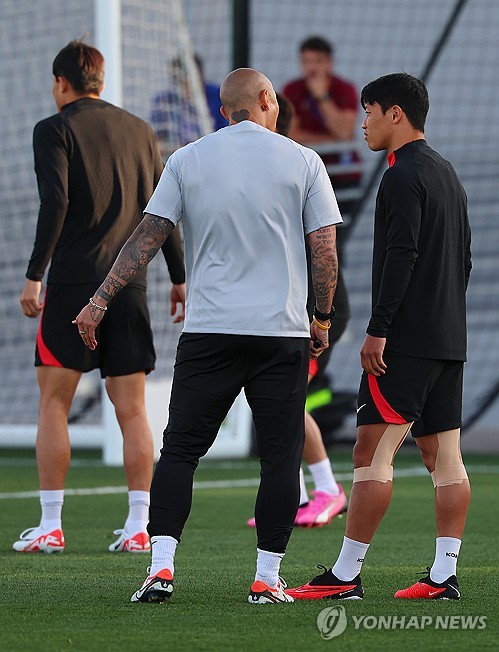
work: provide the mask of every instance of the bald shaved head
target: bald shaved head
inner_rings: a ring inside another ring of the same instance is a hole
[[[278,109],[275,91],[271,82],[262,72],[249,68],[240,68],[228,74],[221,86],[220,95],[224,111],[226,116],[232,124],[249,119],[268,128],[275,128],[272,124],[274,118],[273,113],[277,116]],[[270,116],[262,115],[269,112]]]

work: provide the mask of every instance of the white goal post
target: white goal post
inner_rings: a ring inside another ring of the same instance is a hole
[[[29,88],[9,83],[9,101],[5,105],[3,141],[4,160],[9,161],[15,173],[0,182],[0,197],[8,215],[9,243],[14,237],[18,246],[3,249],[4,278],[3,293],[6,314],[0,317],[0,361],[5,375],[0,391],[0,447],[35,447],[39,396],[33,364],[36,323],[21,316],[18,299],[34,235],[38,205],[31,144],[31,133],[36,122],[55,112],[50,83],[51,62],[59,50],[72,40],[86,34],[87,40],[101,50],[106,60],[105,88],[101,98],[125,109],[146,120],[150,120],[154,97],[163,91],[166,99],[165,115],[174,125],[185,106],[185,95],[192,105],[189,115],[190,120],[197,119],[198,136],[211,131],[212,125],[202,80],[198,70],[181,0],[73,0],[37,0],[37,21],[32,20],[32,0],[4,0],[3,25],[11,54],[0,61],[0,80],[25,78],[27,69],[32,76],[25,80]],[[149,266],[148,296],[157,353],[157,369],[146,381],[146,403],[158,454],[167,417],[175,348],[180,331],[166,322],[170,284],[164,263],[159,260]],[[83,413],[85,422],[70,424],[70,437],[73,448],[102,448],[104,463],[111,465],[122,465],[122,436],[111,404],[103,386],[89,375],[85,378],[96,398],[91,409],[81,409],[89,395],[83,386],[76,396],[75,412]],[[251,417],[245,399],[239,398],[224,423],[216,443],[209,452],[210,456],[235,457],[248,455],[250,445]],[[180,82],[173,73],[174,65],[180,65],[184,75]]]

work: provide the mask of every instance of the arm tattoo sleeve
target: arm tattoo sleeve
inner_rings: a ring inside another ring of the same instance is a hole
[[[174,224],[170,220],[157,216],[146,214],[141,222],[124,245],[107,277],[97,291],[96,294],[108,302],[135,277],[138,272],[149,264],[174,228]]]
[[[307,238],[311,254],[311,275],[315,296],[317,309],[322,312],[328,313],[332,305],[337,282],[338,268],[338,264],[336,248],[336,228],[333,224],[332,226],[324,227],[309,234]]]

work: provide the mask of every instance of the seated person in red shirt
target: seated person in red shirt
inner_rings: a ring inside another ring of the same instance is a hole
[[[303,77],[285,84],[283,93],[291,102],[295,110],[295,116],[289,134],[291,138],[304,145],[319,144],[335,141],[354,141],[359,102],[357,91],[353,85],[334,74],[334,50],[332,44],[322,37],[315,36],[306,39],[300,46],[300,60]],[[360,157],[355,149],[349,143],[343,151],[321,156],[328,169],[343,218],[348,217],[355,202],[350,193],[341,193],[342,189],[350,189],[359,185],[361,174],[360,170],[352,170],[351,166],[360,163]],[[344,228],[338,232],[338,237],[342,235]]]

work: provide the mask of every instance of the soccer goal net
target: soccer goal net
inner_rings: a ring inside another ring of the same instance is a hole
[[[2,310],[0,317],[0,354],[3,377],[0,393],[0,445],[34,445],[39,396],[33,364],[35,336],[39,321],[22,317],[18,301],[34,237],[38,206],[31,140],[34,123],[56,112],[51,92],[51,64],[58,51],[71,40],[83,36],[102,51],[106,60],[106,89],[101,97],[152,123],[165,157],[180,146],[212,131],[214,126],[207,102],[200,67],[188,31],[181,0],[75,0],[69,3],[62,0],[5,0],[2,4],[2,23],[0,83],[4,100],[0,125],[1,161],[0,190],[3,218],[1,222]],[[157,368],[147,384],[148,411],[154,432],[159,438],[165,425],[175,350],[181,327],[173,325],[169,312],[170,283],[164,259],[159,255],[150,266],[148,294],[158,359]],[[72,408],[70,432],[73,444],[79,446],[104,446],[108,462],[121,460],[121,438],[112,409],[104,397],[99,375],[93,372],[84,376]],[[229,437],[237,436],[232,425]]]

